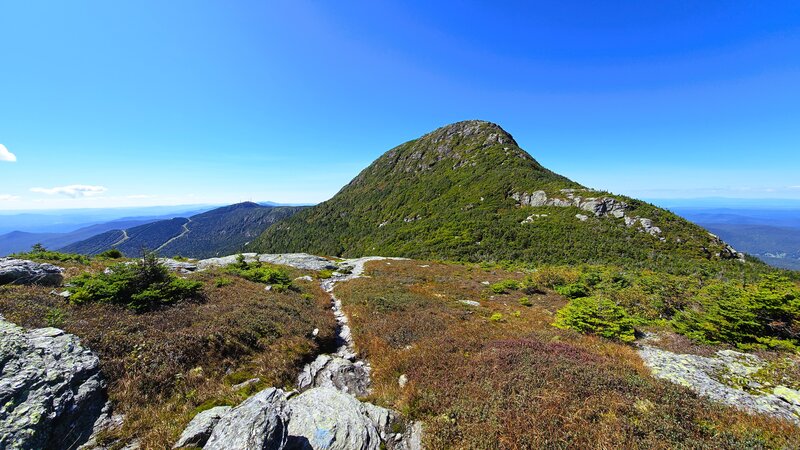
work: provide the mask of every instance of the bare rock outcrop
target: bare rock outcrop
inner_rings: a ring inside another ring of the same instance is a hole
[[[203,447],[208,441],[215,427],[223,416],[232,408],[229,406],[218,406],[199,413],[195,416],[187,426],[176,443],[173,448],[192,447]]]
[[[298,389],[305,390],[314,387],[333,387],[347,393],[357,396],[366,396],[369,392],[369,367],[362,361],[354,361],[335,355],[320,355],[311,363],[306,365],[298,378]]]
[[[100,373],[98,357],[86,348],[82,347],[77,337],[55,328],[46,328],[27,330],[5,320],[0,315],[0,448],[29,449],[74,449],[88,440],[93,431],[93,426],[102,413],[106,404],[105,383]]]
[[[208,441],[203,447],[206,450],[254,450],[281,449],[285,448],[287,440],[287,432],[286,395],[282,390],[274,388],[268,388],[249,398],[239,405],[226,412],[215,425]]]
[[[12,284],[23,285],[29,285],[60,286],[64,280],[63,275],[64,269],[55,265],[38,263],[32,261],[12,258],[0,258],[0,285]]]
[[[331,261],[325,258],[313,255],[302,253],[272,254],[243,253],[241,255],[247,263],[251,263],[257,261],[273,264],[284,265],[300,269],[320,271],[321,270],[335,270],[339,267]],[[227,256],[200,260],[196,263],[198,270],[204,270],[213,267],[222,267],[234,264],[238,262],[239,255],[231,255]]]

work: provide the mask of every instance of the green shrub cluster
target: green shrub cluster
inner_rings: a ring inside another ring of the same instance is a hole
[[[220,277],[214,280],[215,287],[219,288],[227,286],[233,283],[233,282],[234,281],[229,278],[225,277]]]
[[[112,259],[118,259],[124,257],[123,253],[119,250],[114,248],[115,249],[110,249],[100,253],[96,256],[100,257]]]
[[[586,297],[589,295],[589,287],[583,283],[578,282],[565,285],[556,286],[555,288],[556,292],[562,295],[571,299]]]
[[[507,293],[510,291],[517,290],[521,288],[522,284],[516,280],[506,279],[490,285],[490,290],[495,294],[502,294]]]
[[[230,266],[226,269],[228,273],[239,276],[251,281],[272,285],[275,290],[279,292],[292,288],[292,280],[289,274],[285,270],[264,264],[258,261],[248,263],[241,254],[239,255],[237,263]]]
[[[89,264],[90,258],[84,255],[71,253],[64,253],[48,250],[40,244],[35,244],[29,252],[17,253],[9,256],[22,259],[39,260],[65,262],[76,262],[82,264]]]
[[[133,263],[123,263],[115,264],[106,271],[98,274],[82,274],[70,280],[70,302],[78,304],[93,302],[120,304],[136,311],[144,311],[181,300],[198,296],[202,286],[201,282],[186,280],[175,276],[164,266],[160,264],[154,254],[146,254],[143,258]]]
[[[624,342],[632,342],[635,338],[634,319],[629,316],[625,309],[619,306],[613,300],[599,297],[582,297],[571,300],[568,305],[558,311],[554,326],[564,329],[572,329],[583,333],[594,334],[610,339],[618,340]]]
[[[539,284],[552,289],[574,301],[586,297],[601,298],[619,307],[638,323],[671,325],[678,332],[696,341],[709,344],[725,343],[735,345],[743,349],[766,348],[796,349],[800,344],[800,286],[785,273],[776,272],[764,274],[739,272],[724,277],[718,274],[678,275],[646,270],[633,270],[610,266],[553,267],[545,266],[527,275],[524,286]]]
[[[777,275],[768,275],[757,283],[745,286],[734,282],[727,282],[709,285],[701,289],[692,308],[678,311],[671,322],[678,331],[697,341],[710,344],[723,343],[734,344],[743,349],[765,348],[800,349],[800,288],[788,279]]]

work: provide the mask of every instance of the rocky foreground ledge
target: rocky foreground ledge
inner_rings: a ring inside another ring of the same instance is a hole
[[[12,284],[17,285],[29,285],[60,286],[63,281],[63,275],[64,269],[55,265],[38,263],[32,261],[5,257],[0,258],[0,285]]]
[[[800,425],[800,391],[778,384],[774,384],[759,378],[758,374],[766,367],[767,363],[755,355],[737,352],[732,350],[720,350],[712,357],[707,357],[689,354],[679,354],[657,348],[643,343],[639,349],[639,355],[655,376],[689,388],[704,397],[750,412],[760,413],[792,421]]]
[[[100,373],[98,356],[81,346],[77,337],[54,328],[46,328],[27,330],[7,321],[0,315],[0,449],[75,449],[92,435],[94,423],[103,414],[106,403],[105,384]]]
[[[420,433],[412,427],[401,433],[394,431],[405,428],[401,418],[395,412],[367,403],[363,403],[351,395],[330,387],[318,387],[298,394],[294,391],[288,393],[276,388],[268,388],[251,397],[236,407],[216,407],[200,413],[191,421],[176,444],[175,448],[202,448],[206,450],[243,449],[267,449],[271,450],[302,449],[355,450],[385,448],[399,450],[421,449]]]

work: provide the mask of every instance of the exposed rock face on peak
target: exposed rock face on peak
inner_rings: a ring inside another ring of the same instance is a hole
[[[34,284],[48,286],[60,286],[63,281],[63,268],[50,264],[42,264],[31,261],[11,258],[0,258],[0,285],[11,284],[18,284],[29,285]]]
[[[509,158],[517,158],[534,162],[533,158],[519,147],[511,135],[497,125],[489,122],[475,120],[455,123],[438,129],[415,140],[390,150],[372,165],[390,173],[411,175],[422,174],[444,168],[449,168],[453,170],[475,168],[481,161],[484,151],[491,149],[499,149],[502,155]],[[371,172],[368,168],[350,183],[357,184],[368,180]]]
[[[559,264],[589,263],[600,264],[633,264],[652,268],[685,266],[685,260],[728,259],[724,244],[715,241],[701,228],[665,210],[632,198],[590,190],[545,168],[519,146],[512,136],[494,123],[480,121],[464,121],[445,126],[391,149],[378,158],[328,201],[302,211],[265,231],[253,244],[253,250],[266,253],[299,252],[347,257],[380,255],[474,261],[518,261]],[[529,209],[563,207],[560,212]]]
[[[540,190],[529,194],[525,192],[521,193],[515,192],[509,196],[516,201],[518,206],[543,207],[541,206],[572,207],[579,208],[592,214],[597,217],[611,217],[623,220],[626,227],[639,226],[640,230],[658,238],[662,232],[661,228],[654,226],[652,219],[637,217],[630,217],[625,213],[632,208],[625,202],[611,197],[583,197],[577,194],[582,192],[589,196],[593,191],[586,189],[561,189],[561,197],[555,197],[549,198],[545,192]],[[522,224],[533,222],[534,217],[542,217],[542,214],[534,214],[523,220]],[[588,221],[588,216],[576,213],[575,217],[582,222]]]
[[[5,320],[0,315],[0,449],[75,449],[91,436],[95,422],[102,414],[105,403],[105,384],[100,374],[98,357],[81,346],[77,337],[54,328],[42,328],[27,331]]]

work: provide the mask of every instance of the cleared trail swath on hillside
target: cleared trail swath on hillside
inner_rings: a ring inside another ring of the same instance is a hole
[[[115,247],[120,245],[130,239],[126,229],[125,231],[124,229],[120,231],[122,231],[123,237],[118,241],[112,244],[111,247]]]
[[[187,222],[182,225],[183,231],[178,235],[173,237],[165,242],[155,249],[155,253],[161,250],[174,241],[187,235],[190,231],[188,224],[193,221],[191,219],[187,219]]]

